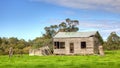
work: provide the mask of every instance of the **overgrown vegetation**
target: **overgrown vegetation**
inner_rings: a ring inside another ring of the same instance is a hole
[[[16,55],[15,54],[12,58],[8,58],[8,56],[0,56],[0,68],[119,68],[120,66],[120,50],[116,51],[105,51],[105,56],[90,55],[88,56],[32,56],[24,55],[20,57]]]
[[[33,40],[25,41],[24,39],[20,39],[20,40],[14,37],[9,38],[5,38],[4,36],[4,38],[0,38],[0,55],[4,55],[8,54],[9,48],[12,47],[14,52],[14,54],[24,54],[28,53],[30,48],[38,48],[44,46],[49,46],[52,50],[52,39],[55,34],[59,32],[76,32],[80,29],[76,26],[80,23],[79,22],[78,20],[72,20],[68,18],[64,21],[66,22],[63,22],[57,25],[54,25],[48,26],[44,28],[45,32],[42,37],[37,37],[37,38]],[[120,37],[114,32],[112,32],[108,38],[107,41],[104,42],[101,36],[99,38],[99,39],[105,50],[116,50],[120,49]],[[100,35],[99,33],[97,34]]]
[[[76,32],[80,29],[76,26],[80,23],[79,22],[78,20],[72,20],[68,18],[67,17],[66,21],[61,23],[57,25],[52,25],[48,27],[43,28],[45,29],[45,34],[43,34],[43,37],[46,38],[53,38],[54,35],[58,32]]]
[[[119,50],[120,48],[120,37],[114,32],[112,32],[107,39],[106,43],[105,41],[103,45],[105,50]]]
[[[67,17],[66,21],[61,23],[57,25],[52,25],[48,27],[43,28],[45,29],[45,35],[44,33],[42,37],[37,37],[37,38],[33,40],[29,40],[28,42],[23,39],[20,39],[20,40],[14,37],[9,38],[5,38],[4,36],[4,38],[0,38],[0,55],[4,55],[8,54],[10,46],[11,47],[12,47],[15,55],[16,54],[27,54],[28,53],[30,48],[38,48],[44,46],[49,46],[52,50],[52,39],[54,35],[58,32],[65,32],[63,31],[68,32],[74,32],[78,31],[78,27],[76,27],[79,23],[80,22],[76,20],[72,20],[68,18]]]
[[[22,53],[27,54],[29,49],[31,46],[32,45],[28,42],[27,42],[23,39],[18,40],[18,39],[13,37],[9,38],[7,38],[3,37],[5,38],[0,38],[0,55],[4,55],[8,54],[10,46],[11,47],[15,50],[13,50],[14,52],[14,54],[24,54]]]

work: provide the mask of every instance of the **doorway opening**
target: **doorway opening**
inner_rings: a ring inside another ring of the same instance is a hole
[[[70,53],[74,53],[74,43],[70,43]]]

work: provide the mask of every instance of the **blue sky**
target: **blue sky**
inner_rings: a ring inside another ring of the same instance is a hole
[[[40,37],[44,32],[44,27],[47,26],[51,25],[58,24],[66,19],[66,18],[75,19],[79,20],[79,24],[78,26],[80,30],[78,31],[99,31],[103,38],[106,39],[108,36],[112,31],[116,31],[119,36],[120,34],[120,1],[118,0],[106,0],[103,2],[99,0],[0,0],[0,37],[16,37],[20,39],[22,38],[26,40],[31,39],[31,40],[37,37]]]

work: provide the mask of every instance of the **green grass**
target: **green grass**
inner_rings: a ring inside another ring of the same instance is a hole
[[[21,57],[20,57],[16,55],[11,58],[10,58],[7,56],[0,56],[0,68],[120,68],[120,51],[108,51],[104,52],[107,54],[104,57],[96,55],[82,56],[32,56],[24,55]]]

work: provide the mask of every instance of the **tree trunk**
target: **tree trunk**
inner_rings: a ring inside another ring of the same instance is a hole
[[[9,58],[11,58],[13,54],[13,48],[11,46],[9,49]]]

